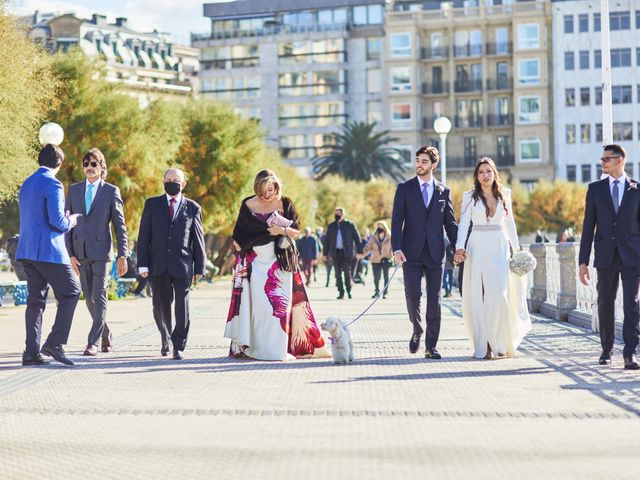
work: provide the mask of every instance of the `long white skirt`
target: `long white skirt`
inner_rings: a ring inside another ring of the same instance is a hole
[[[475,358],[483,358],[487,353],[488,344],[494,353],[512,357],[524,337],[532,328],[526,300],[527,278],[514,275],[509,269],[510,254],[508,240],[502,230],[494,231],[472,231],[467,246],[467,258],[464,263],[462,298],[463,314],[464,321],[473,344]]]

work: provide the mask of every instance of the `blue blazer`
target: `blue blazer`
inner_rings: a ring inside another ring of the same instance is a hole
[[[37,171],[25,180],[20,189],[19,198],[20,222],[20,233],[19,242],[16,254],[16,259],[21,259],[61,264],[70,264],[69,258],[65,244],[64,233],[70,230],[70,221],[65,216],[63,186],[50,170],[41,166]]]
[[[434,179],[434,192],[428,206],[425,207],[418,178],[416,177],[398,185],[394,201],[392,217],[391,234],[391,239],[393,251],[402,250],[408,261],[421,261],[424,249],[427,243],[430,258],[426,259],[430,264],[443,264],[445,257],[444,230],[450,242],[455,246],[458,228],[455,220],[451,200],[450,189],[438,181]]]
[[[579,255],[579,264],[589,264],[593,243],[594,249],[594,268],[607,268],[612,266],[614,259],[614,253],[617,248],[622,264],[626,267],[640,267],[640,185],[637,181],[627,178],[623,198],[617,213],[615,213],[609,185],[609,177],[589,184],[586,197],[585,211]]]

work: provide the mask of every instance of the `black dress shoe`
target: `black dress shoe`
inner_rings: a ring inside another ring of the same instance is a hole
[[[599,359],[599,364],[602,365],[610,365],[611,363],[611,353],[609,352],[602,352],[602,353]]]
[[[372,296],[371,298],[375,298],[379,296],[379,292],[375,292]]]
[[[167,346],[161,348],[161,354],[164,358],[164,356],[168,356],[169,352],[169,347]]]
[[[350,292],[348,292],[347,295],[349,299],[352,299],[352,296]]]
[[[415,354],[418,350],[420,344],[421,334],[413,334],[411,338],[409,343],[409,347],[410,353]]]
[[[440,353],[434,348],[435,349],[426,349],[425,358],[430,359],[440,359],[442,358]]]
[[[337,298],[338,299],[344,299],[344,294],[342,293],[338,295]]]
[[[74,365],[74,363],[66,356],[64,351],[61,346],[52,346],[44,344],[41,349],[41,353],[51,357],[55,360],[66,365]]]
[[[46,365],[50,363],[47,359],[46,361],[38,352],[34,355],[27,354],[26,352],[23,352],[22,357],[22,366],[29,366]]]
[[[624,357],[624,368],[630,370],[638,370],[640,369],[640,365],[639,365],[635,354],[634,354],[629,357]]]
[[[182,360],[183,358],[183,357],[180,351],[176,349],[174,349],[173,352],[173,359],[176,360]]]

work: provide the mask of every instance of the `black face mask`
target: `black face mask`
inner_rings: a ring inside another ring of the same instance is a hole
[[[164,188],[166,193],[171,196],[174,196],[178,195],[181,191],[181,183],[175,182],[164,182]]]
[[[379,234],[384,232],[384,229],[380,227],[376,229],[376,233],[378,233]]]
[[[340,221],[341,217],[342,219],[341,215],[337,214],[335,214],[334,217],[336,221]]]

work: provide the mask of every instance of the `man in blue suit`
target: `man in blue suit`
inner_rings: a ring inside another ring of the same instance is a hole
[[[584,219],[579,255],[579,278],[583,284],[588,285],[589,275],[588,266],[591,256],[592,242],[594,247],[594,256],[593,265],[597,270],[598,314],[602,353],[599,359],[599,365],[609,365],[615,340],[615,302],[620,278],[622,282],[624,319],[622,332],[624,342],[623,357],[625,370],[640,370],[636,355],[640,332],[640,311],[638,294],[640,285],[640,190],[638,182],[626,177],[625,172],[626,150],[618,145],[612,144],[604,147],[604,152],[600,160],[605,178],[590,184],[587,191]]]
[[[423,331],[420,315],[421,284],[423,276],[426,277],[427,300],[426,315],[425,358],[440,359],[441,355],[436,349],[441,323],[441,294],[445,253],[444,229],[451,244],[456,245],[458,227],[455,221],[451,201],[450,190],[443,184],[432,177],[439,161],[439,153],[435,147],[421,147],[416,153],[416,177],[398,185],[393,205],[391,242],[396,263],[402,264],[406,299],[409,316],[413,326],[413,333],[409,345],[410,353],[417,353]]]
[[[39,353],[45,354],[64,364],[73,365],[72,361],[66,357],[63,347],[67,342],[74,312],[79,298],[80,287],[72,269],[66,248],[64,234],[75,226],[78,215],[65,215],[63,186],[56,176],[64,159],[63,151],[57,146],[48,143],[41,150],[38,157],[40,168],[24,181],[20,189],[19,199],[20,219],[20,235],[16,259],[21,260],[27,276],[28,294],[25,317],[26,329],[26,345],[22,360],[23,365],[40,365],[48,363]],[[40,349],[40,343],[43,313],[45,309],[49,285],[52,287],[58,303],[55,321],[50,334]]]

